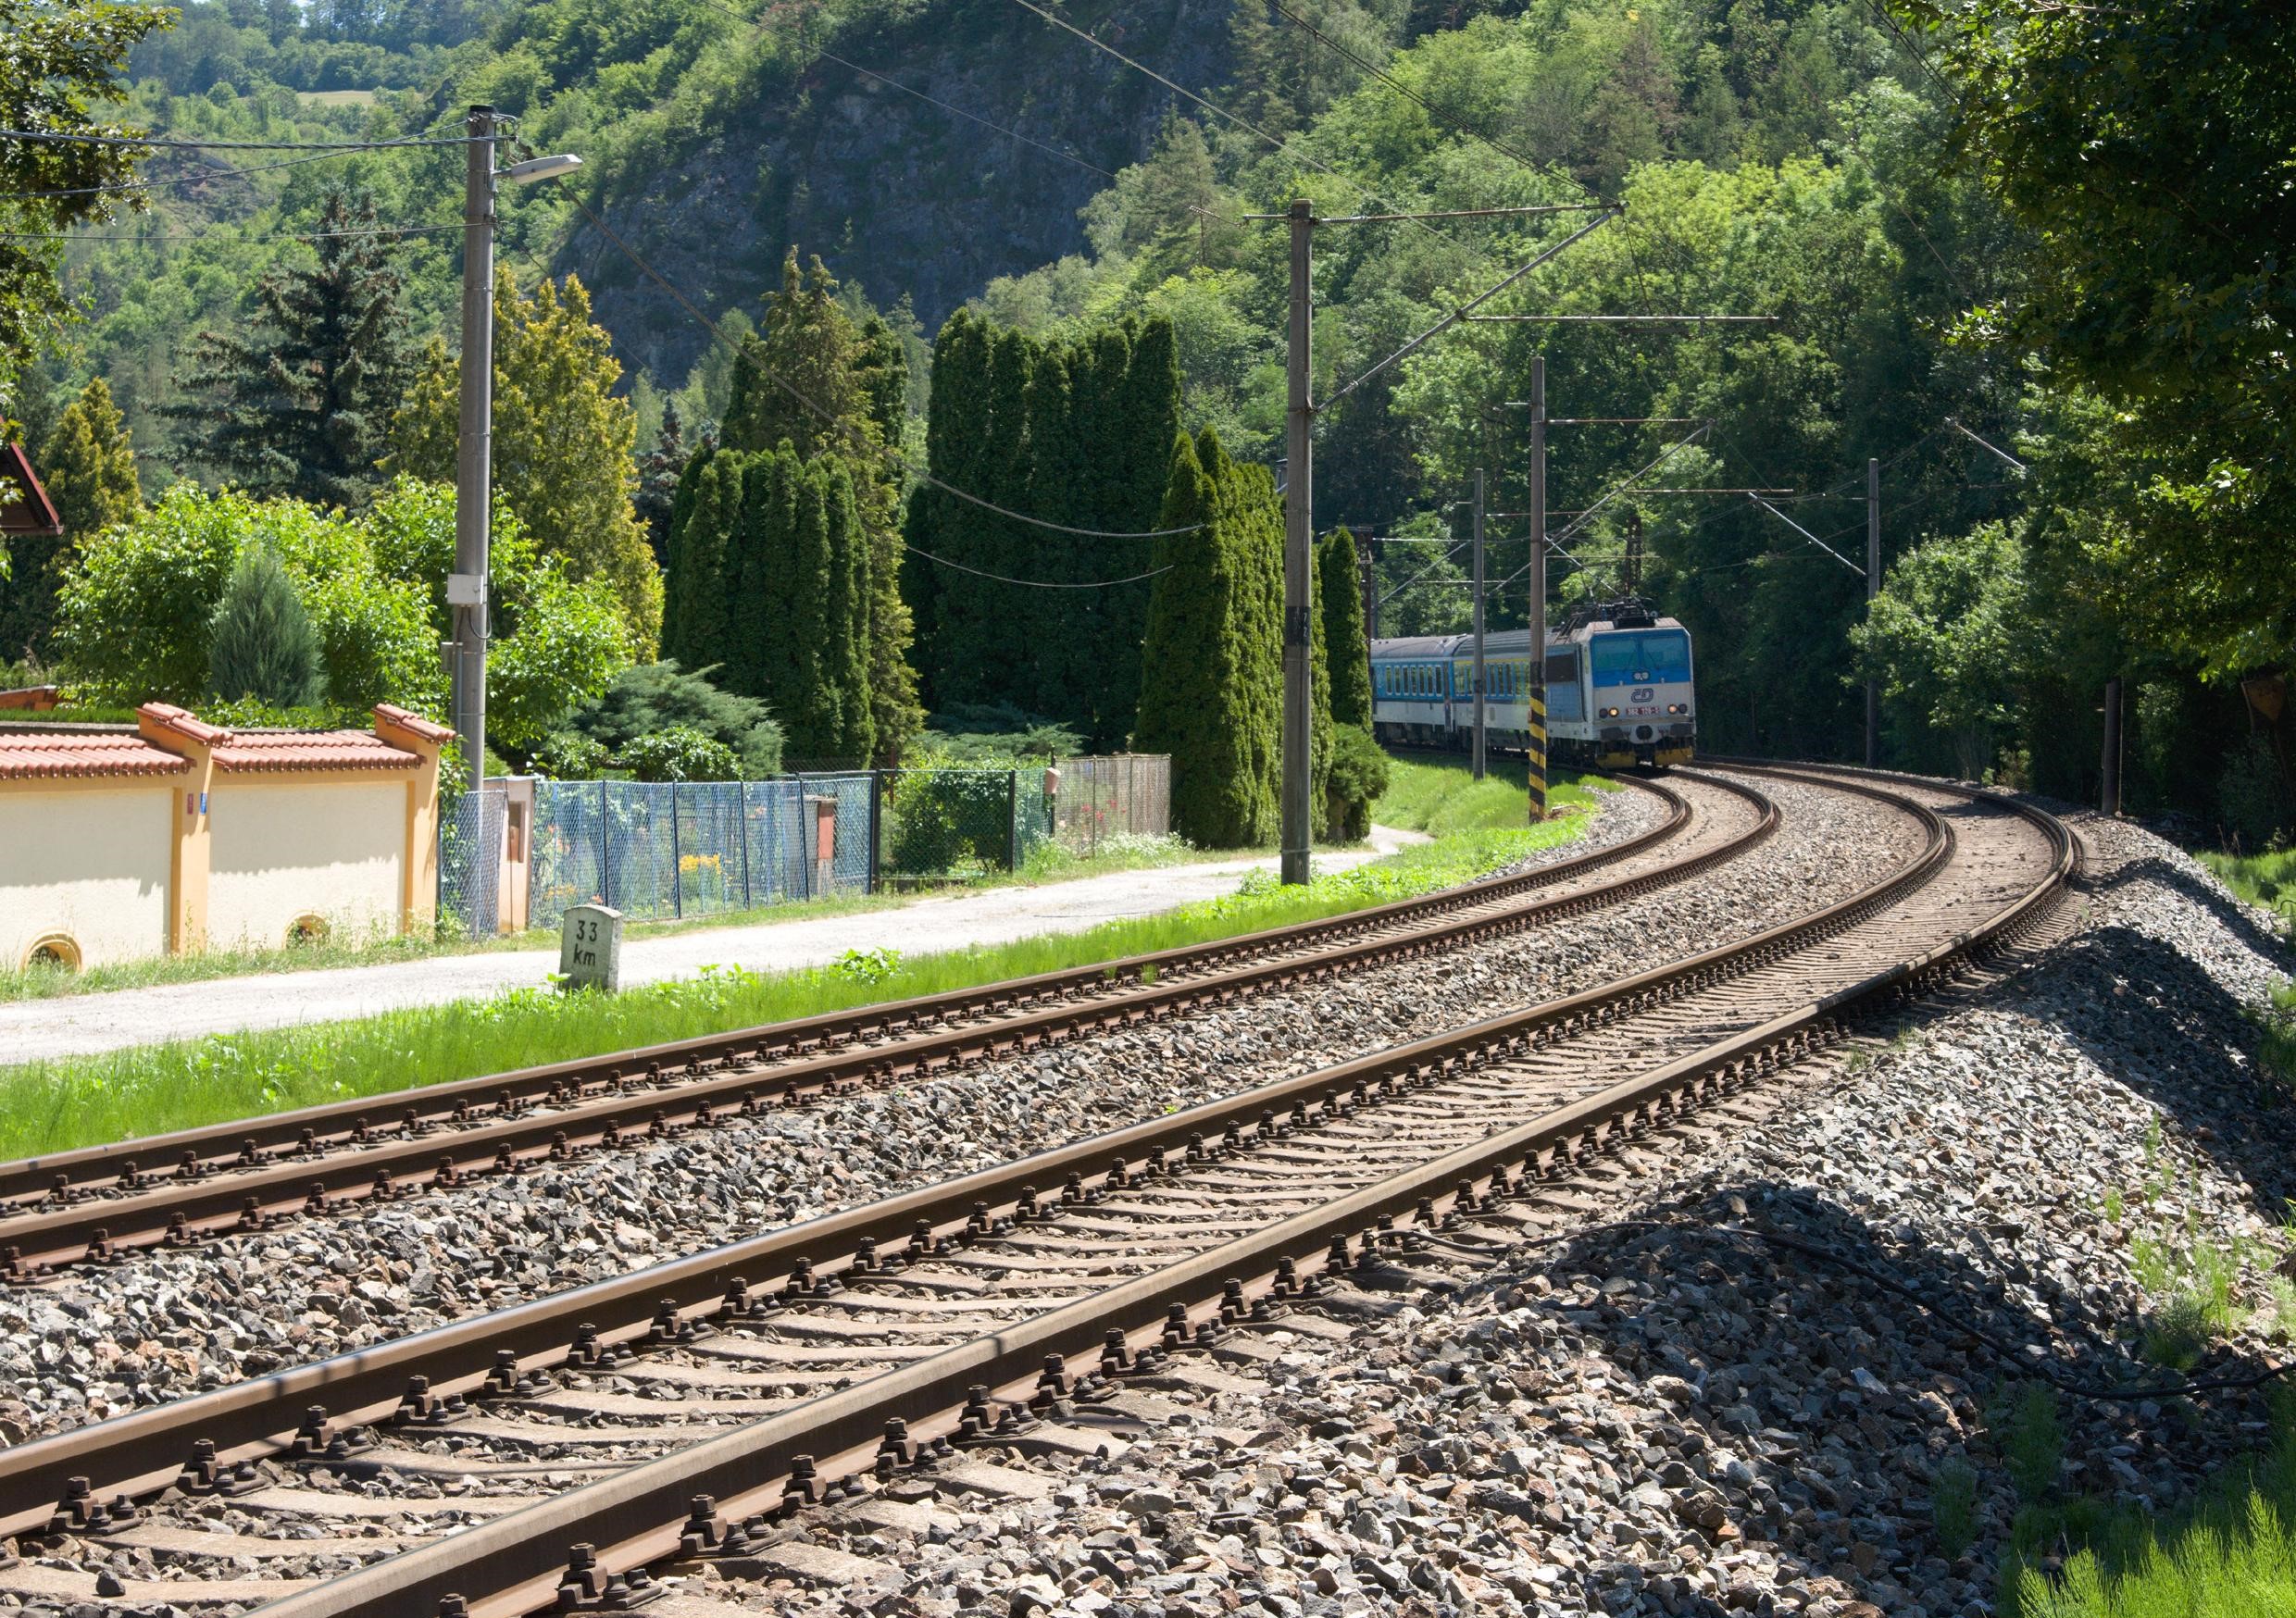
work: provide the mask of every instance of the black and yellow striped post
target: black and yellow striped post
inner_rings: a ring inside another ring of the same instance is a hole
[[[1541,682],[1534,686],[1528,698],[1529,724],[1526,750],[1529,783],[1529,820],[1532,824],[1542,822],[1547,809],[1547,722],[1544,686]]]

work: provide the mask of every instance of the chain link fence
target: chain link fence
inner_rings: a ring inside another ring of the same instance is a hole
[[[634,920],[705,916],[830,895],[876,891],[881,886],[963,881],[1023,866],[1034,848],[1052,839],[1089,857],[1113,834],[1157,834],[1168,829],[1169,761],[1159,756],[1062,759],[1056,792],[1041,766],[805,773],[750,782],[536,781],[526,927],[555,929],[570,905],[607,903]],[[493,782],[441,823],[441,911],[469,930],[492,932],[504,838],[504,788]]]
[[[1114,835],[1165,835],[1170,830],[1170,760],[1168,755],[1124,755],[1059,759],[1059,786],[1053,806],[1054,833],[1064,847],[1088,857],[1097,853],[1104,840]]]
[[[491,936],[499,929],[501,872],[505,845],[506,788],[501,781],[491,781],[464,793],[442,810],[439,826],[437,914],[442,927],[456,929],[464,936]]]
[[[865,772],[830,777],[800,777],[752,782],[537,781],[528,927],[555,927],[569,906],[586,902],[609,904],[634,920],[716,915],[795,900],[870,890],[873,878],[869,844],[871,777]]]

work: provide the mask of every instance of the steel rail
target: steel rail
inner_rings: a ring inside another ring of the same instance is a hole
[[[511,1103],[443,1133],[418,1124],[336,1149],[273,1160],[242,1170],[166,1178],[144,1189],[36,1206],[0,1219],[0,1278],[26,1279],[71,1263],[110,1262],[138,1248],[187,1244],[207,1237],[261,1228],[351,1201],[403,1197],[423,1189],[738,1118],[792,1101],[941,1072],[975,1061],[1092,1036],[1098,1028],[1167,1018],[1187,1009],[1466,944],[1626,901],[1706,872],[1770,836],[1778,821],[1775,806],[1751,790],[1715,780],[1754,804],[1757,815],[1749,830],[1682,860],[1544,900],[1514,898],[1620,856],[1613,850],[1305,927],[1316,947],[1295,951],[1303,928],[1274,929],[1211,948],[1227,965],[1199,977],[1158,972],[1156,965],[1201,959],[1204,951],[1175,951],[965,992],[1021,1002],[1043,993],[1053,1003],[942,1031],[930,1028],[945,997],[867,1008],[797,1024],[698,1039],[648,1051],[683,1055],[683,1070],[534,1112]],[[746,1070],[768,1044],[822,1048],[762,1072]],[[1653,787],[1677,811],[1664,825],[1616,849],[1638,847],[1688,820],[1688,804],[1668,788]],[[929,1026],[887,1046],[860,1043],[868,1033],[909,1020]],[[1111,972],[1129,986],[1079,1004],[1064,997],[1080,983],[1104,988]],[[470,1089],[517,1090],[497,1078],[454,1086],[466,1111]]]
[[[1669,812],[1661,824],[1615,844],[1529,871],[1501,875],[1363,911],[1096,964],[582,1058],[429,1085],[147,1137],[0,1162],[0,1201],[49,1195],[60,1176],[78,1195],[119,1178],[123,1165],[155,1178],[174,1173],[188,1151],[209,1172],[227,1172],[245,1153],[303,1149],[306,1132],[326,1145],[350,1139],[371,1122],[413,1108],[432,1125],[499,1106],[505,1092],[520,1102],[543,1101],[570,1084],[610,1082],[630,1069],[663,1068],[815,1047],[867,1032],[960,1015],[992,1014],[1051,997],[1099,992],[1333,937],[1552,885],[1636,853],[1678,835],[1691,822],[1690,806],[1662,783],[1617,776],[1619,782],[1659,797]]]
[[[406,1618],[467,1597],[472,1618],[507,1618],[554,1606],[572,1545],[597,1547],[596,1565],[619,1572],[692,1554],[681,1535],[701,1506],[728,1523],[803,1502],[796,1479],[846,1476],[880,1465],[890,1421],[904,1421],[912,1446],[950,1435],[977,1387],[1022,1408],[1052,1392],[1076,1392],[1059,1363],[1097,1359],[1106,1378],[1155,1368],[1158,1346],[1171,1341],[1169,1310],[1216,1328],[1275,1300],[1280,1308],[1350,1261],[1497,1205],[1534,1180],[1559,1176],[1841,1038],[1846,1019],[1920,995],[1965,964],[2014,942],[2040,922],[2078,868],[2078,845],[2056,818],[1996,794],[1955,789],[2037,825],[2051,843],[2052,862],[2041,879],[1978,925],[1700,1051],[1181,1263],[541,1502],[381,1561],[260,1609],[269,1618]],[[1933,815],[1933,844],[1920,862],[1883,886],[1902,886],[1953,840]]]
[[[144,1494],[172,1482],[201,1439],[225,1462],[270,1456],[313,1406],[337,1425],[363,1425],[393,1417],[418,1375],[435,1398],[475,1392],[493,1378],[565,1364],[577,1336],[603,1347],[671,1339],[683,1322],[718,1316],[735,1299],[789,1288],[793,1277],[832,1277],[908,1247],[958,1246],[1039,1204],[1040,1192],[1057,1199],[1104,1175],[1116,1185],[1242,1144],[1247,1129],[1271,1135],[1316,1108],[1346,1108],[1404,1093],[1491,1057],[1522,1053],[1615,1022],[1770,963],[1866,919],[1929,882],[1952,857],[1953,834],[1936,813],[1878,787],[1840,782],[1835,788],[1904,810],[1924,830],[1919,855],[1853,895],[1751,936],[1612,982],[878,1201],[542,1299],[0,1451],[0,1536],[37,1529],[74,1478],[87,1478],[98,1493]]]

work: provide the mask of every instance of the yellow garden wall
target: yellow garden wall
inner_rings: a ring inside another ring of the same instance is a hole
[[[86,965],[160,955],[168,947],[168,895],[176,783],[167,777],[156,779],[43,783],[32,789],[0,791],[0,968],[20,968],[31,947],[45,937],[61,934],[75,942]]]
[[[316,915],[340,937],[354,938],[399,929],[405,882],[407,789],[404,777],[394,773],[322,783],[292,778],[222,777],[214,790],[208,819],[209,867],[206,942],[211,947],[281,947],[298,918]]]

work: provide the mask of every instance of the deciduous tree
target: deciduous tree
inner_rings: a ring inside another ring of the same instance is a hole
[[[577,277],[568,276],[562,288],[544,277],[524,296],[506,266],[496,277],[493,454],[497,503],[514,511],[544,554],[560,558],[574,580],[604,579],[613,591],[632,657],[651,658],[661,633],[663,580],[633,506],[635,421],[629,402],[612,393],[622,368],[611,355],[609,335],[592,320],[590,296]],[[453,480],[455,463],[459,363],[435,340],[425,355],[406,403],[393,417],[388,468],[440,483]]]

